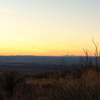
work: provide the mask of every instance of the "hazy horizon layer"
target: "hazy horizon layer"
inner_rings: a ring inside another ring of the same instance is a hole
[[[3,71],[1,70],[7,71],[5,70],[9,71],[8,70],[27,72],[35,72],[33,73],[42,72],[49,71],[66,70],[70,70],[74,69],[81,68],[81,64],[84,64],[82,65],[86,64],[87,60],[86,57],[80,56],[3,56],[1,57],[0,55],[0,70]],[[88,60],[93,62],[91,63],[94,64],[95,64],[95,57],[89,57]],[[100,57],[98,57],[98,62],[100,65]]]

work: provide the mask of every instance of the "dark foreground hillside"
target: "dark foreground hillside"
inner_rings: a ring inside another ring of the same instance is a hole
[[[92,69],[86,69],[78,71],[69,72],[65,71],[61,72],[50,72],[42,74],[32,75],[23,75],[22,73],[12,72],[1,72],[0,75],[0,100],[100,100],[100,72],[95,70],[96,69],[90,68]]]

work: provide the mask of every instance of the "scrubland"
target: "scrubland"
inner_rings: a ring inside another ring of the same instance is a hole
[[[59,71],[49,72],[37,74],[27,74],[20,73],[13,71],[1,71],[0,76],[0,100],[100,100],[100,72],[94,67],[92,68],[86,68],[78,70],[68,71]]]

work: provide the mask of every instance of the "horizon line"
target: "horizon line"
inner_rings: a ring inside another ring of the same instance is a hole
[[[73,57],[71,56],[76,57],[86,57],[86,55],[0,55],[0,57],[4,57],[13,56],[13,57],[17,56],[21,56],[21,57],[25,56],[28,57],[26,56],[39,57]],[[94,55],[88,55],[88,57],[97,57]],[[98,57],[100,57],[99,55]]]

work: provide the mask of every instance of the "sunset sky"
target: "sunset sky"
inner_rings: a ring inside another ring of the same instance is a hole
[[[98,43],[100,40],[100,0],[0,0],[0,55],[78,55],[82,54],[82,49],[85,48],[90,50],[90,51],[94,49],[94,48],[91,41],[93,37]]]

